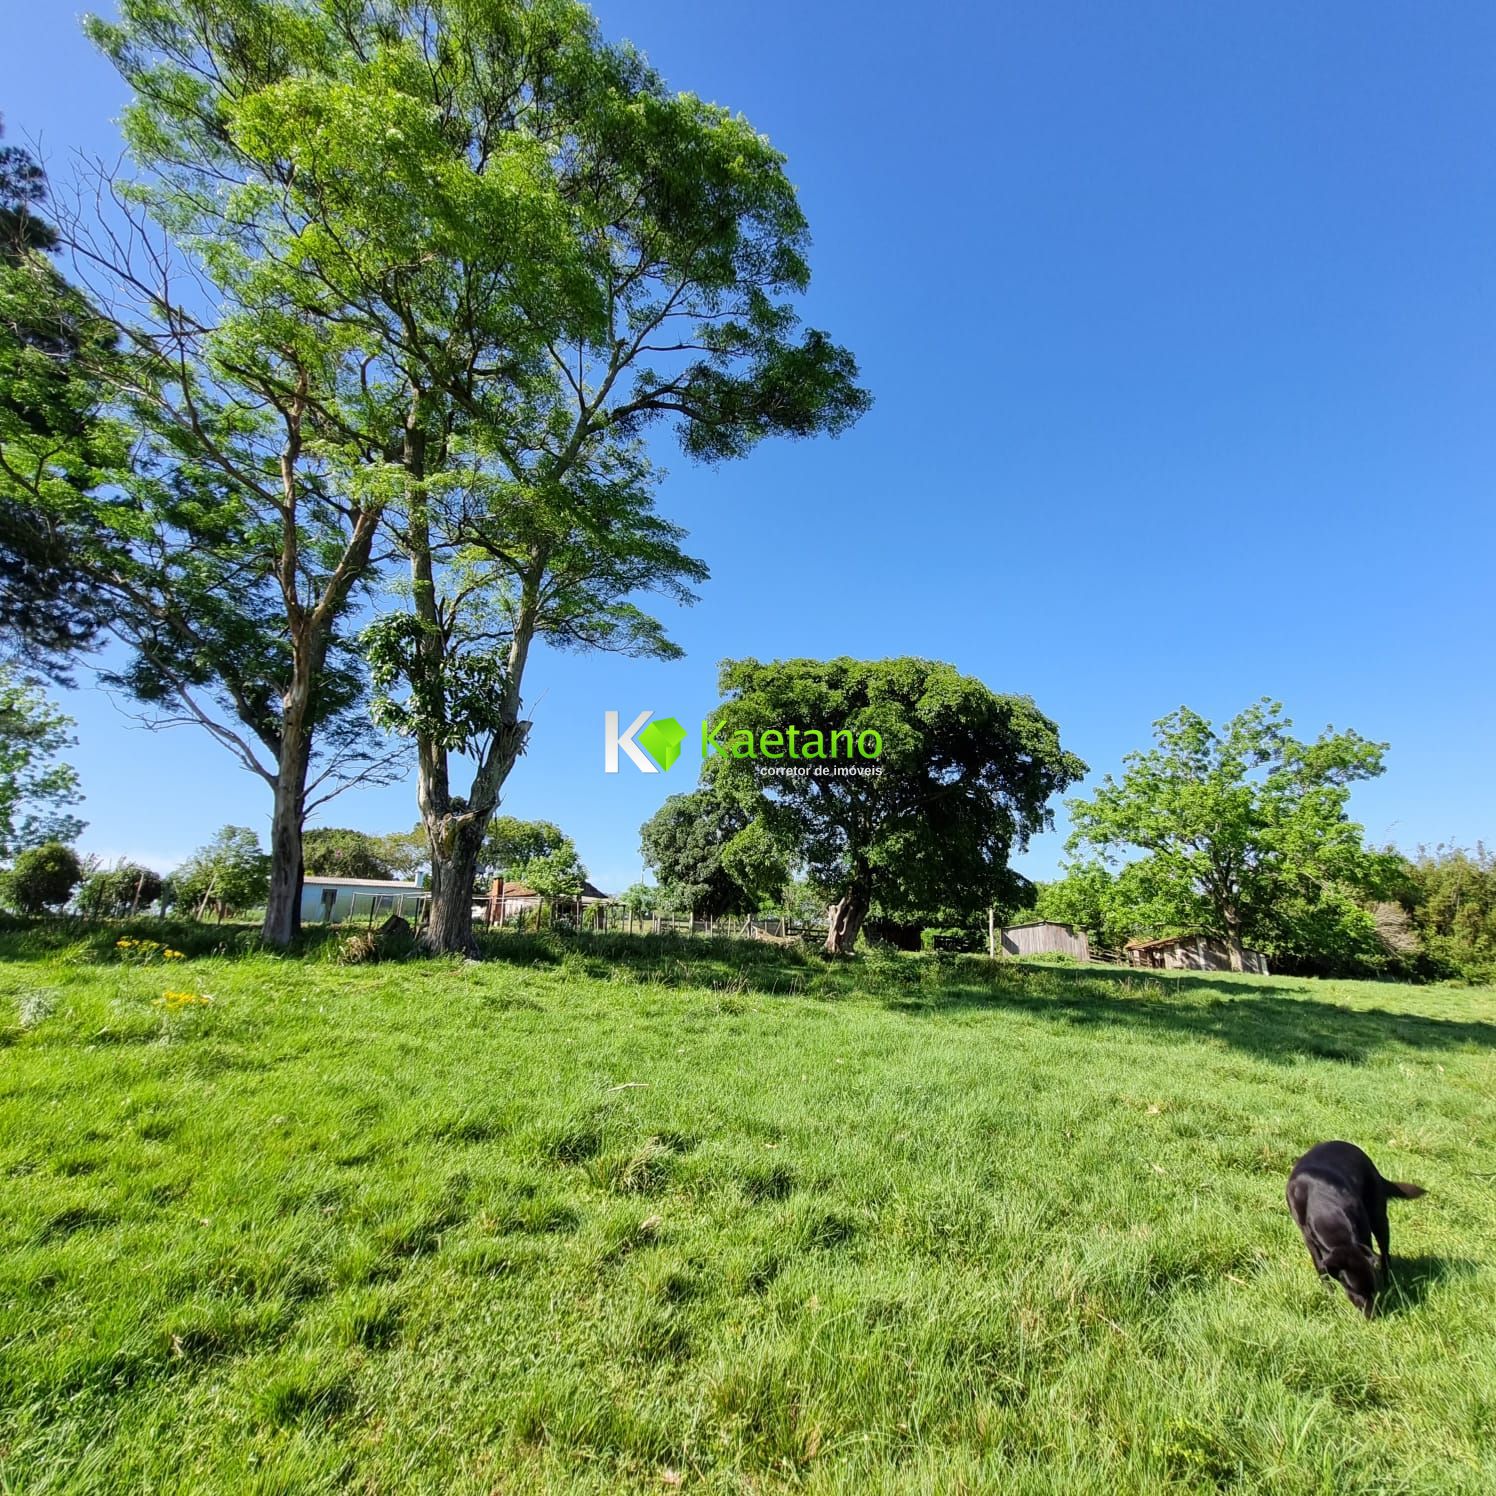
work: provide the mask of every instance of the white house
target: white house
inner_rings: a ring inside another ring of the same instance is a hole
[[[307,875],[304,880],[301,910],[302,925],[358,921],[379,923],[392,914],[400,914],[414,925],[418,924],[425,903],[430,897],[430,890],[417,882]]]

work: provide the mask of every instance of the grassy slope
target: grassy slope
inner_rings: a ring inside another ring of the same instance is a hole
[[[343,969],[322,961],[201,957],[164,972],[92,962],[87,948],[41,954],[11,934],[0,949],[0,1206],[0,1490],[482,1491],[663,1489],[876,1491],[1198,1489],[1347,1492],[1496,1489],[1496,1274],[1490,1262],[1496,1157],[1496,994],[1255,979],[1191,979],[913,960],[836,973],[771,949],[677,948],[640,940],[621,964],[587,943],[562,963],[515,939],[508,962]],[[1315,1280],[1281,1197],[1288,1166],[1307,1143],[1336,1135],[1362,1141],[1388,1174],[1425,1183],[1430,1198],[1393,1207],[1396,1290],[1372,1324]],[[152,1003],[166,986],[213,994],[213,1005],[169,1014]]]

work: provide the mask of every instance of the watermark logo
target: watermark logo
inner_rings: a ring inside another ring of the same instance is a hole
[[[727,730],[706,718],[701,723],[701,759],[720,755],[773,763],[758,763],[759,773],[818,775],[881,774],[882,736],[875,730],[864,731],[807,729],[796,726],[754,732],[747,729]],[[618,711],[605,712],[605,772],[618,774],[621,752],[643,773],[653,774],[670,768],[679,757],[688,731],[673,717],[654,719],[651,710],[641,711],[626,728],[621,730]],[[863,760],[863,764],[845,764],[846,760]]]
[[[670,768],[679,756],[687,732],[675,718],[671,717],[652,720],[652,711],[641,711],[625,731],[620,732],[620,714],[615,711],[605,712],[605,773],[619,773],[619,753],[625,754],[641,772],[652,774]]]

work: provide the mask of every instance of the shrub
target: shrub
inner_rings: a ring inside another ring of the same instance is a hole
[[[416,946],[415,934],[409,922],[399,915],[393,915],[377,929],[358,932],[347,937],[337,947],[335,958],[341,965],[375,964],[382,960],[403,959],[414,953]]]
[[[117,918],[145,910],[159,898],[162,892],[162,878],[152,870],[135,864],[123,863],[112,870],[100,870],[87,875],[79,889],[77,903],[80,912],[92,918]]]
[[[8,898],[17,911],[28,914],[38,914],[65,904],[83,876],[82,866],[74,849],[57,842],[50,842],[20,853],[6,879]]]
[[[380,957],[378,935],[372,931],[362,931],[348,937],[341,942],[336,951],[336,960],[340,965],[357,965],[377,963]]]

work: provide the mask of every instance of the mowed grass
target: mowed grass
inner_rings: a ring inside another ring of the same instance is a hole
[[[1496,1489],[1496,997],[1485,991],[1085,971],[949,958],[888,958],[839,968],[770,947],[660,941],[502,942],[500,960],[342,968],[327,960],[203,955],[162,970],[117,965],[110,937],[0,936],[0,1489],[7,1491],[1059,1491],[1485,1492]],[[1394,1285],[1372,1323],[1315,1278],[1282,1199],[1287,1169],[1304,1146],[1331,1136],[1360,1141],[1388,1175],[1422,1182],[1429,1197],[1393,1206]],[[212,996],[209,1005],[160,1006],[166,988]]]

